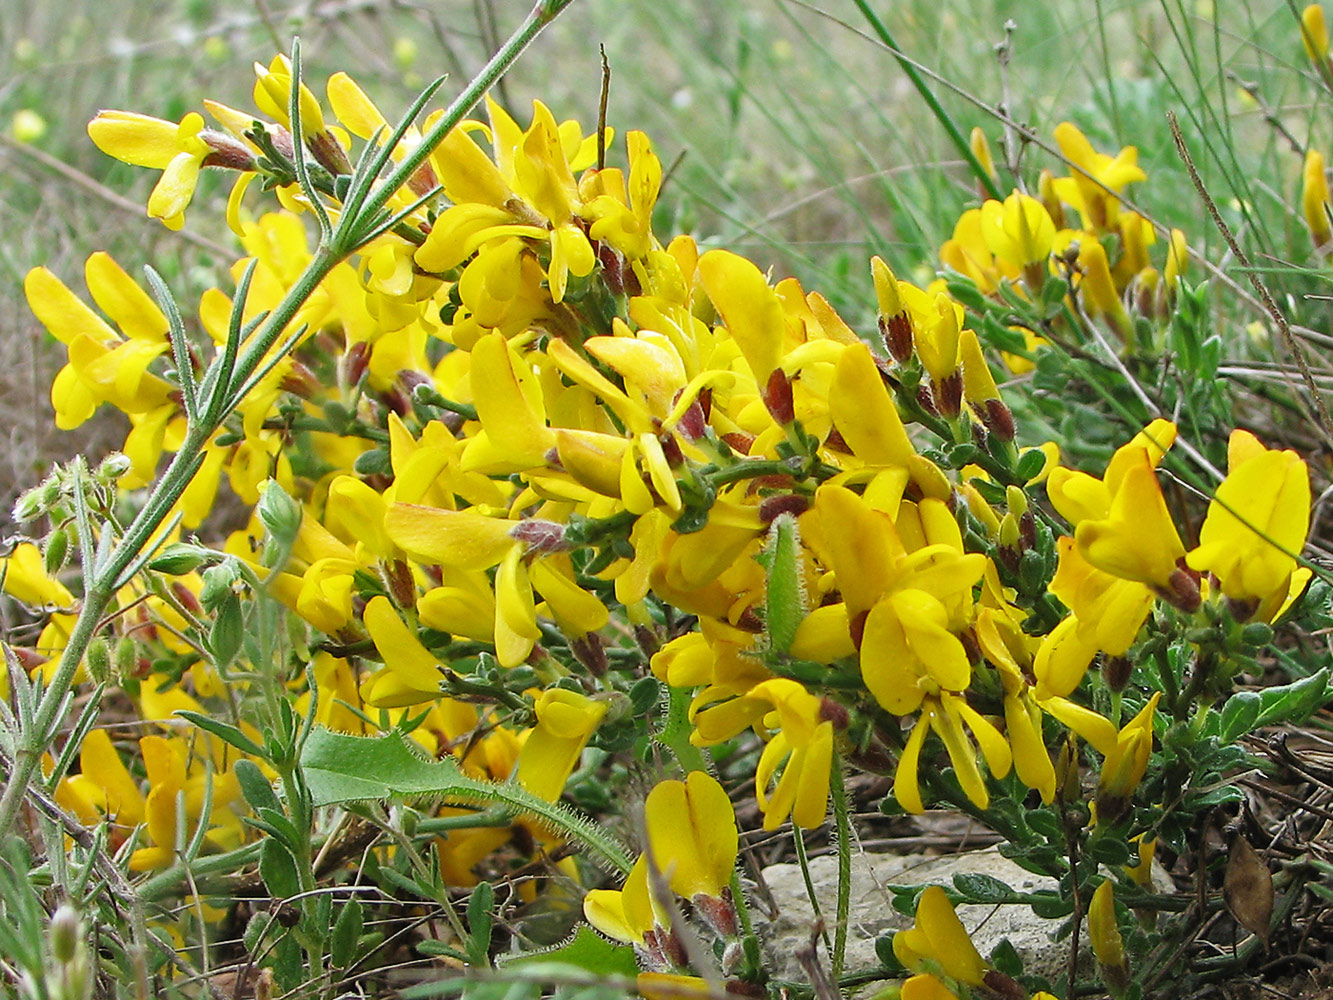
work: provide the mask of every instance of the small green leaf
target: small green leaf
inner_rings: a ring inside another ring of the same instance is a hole
[[[953,875],[953,882],[956,889],[968,902],[985,903],[998,903],[1011,901],[1016,894],[1012,888],[1002,881],[991,876],[980,873],[961,873]]]
[[[277,811],[281,809],[281,804],[269,781],[260,768],[251,761],[242,759],[236,762],[233,769],[245,798],[257,815],[261,808]]]
[[[1042,893],[1035,895],[1029,899],[1029,904],[1034,914],[1045,919],[1058,919],[1068,916],[1073,910],[1072,900],[1066,901],[1053,894]]]
[[[289,547],[294,543],[303,517],[302,507],[281,486],[276,480],[270,479],[264,485],[263,490],[256,508],[256,514],[269,535],[280,544]]]
[[[631,946],[612,944],[585,923],[565,942],[551,949],[528,953],[499,963],[505,968],[521,968],[557,962],[603,976],[621,975],[633,978],[639,969]]]
[[[1131,859],[1130,849],[1127,843],[1118,837],[1099,837],[1091,841],[1088,846],[1088,854],[1100,863],[1110,866],[1122,866],[1128,864]]]
[[[1231,696],[1223,706],[1218,737],[1222,743],[1231,743],[1242,735],[1253,731],[1264,702],[1260,694],[1247,690],[1237,692]]]
[[[990,957],[991,964],[999,971],[1011,977],[1021,976],[1023,972],[1023,960],[1014,946],[1007,937],[1002,937],[992,951]]]
[[[636,718],[646,716],[656,708],[660,695],[660,683],[654,676],[645,676],[637,681],[631,688],[629,692],[632,713]]]
[[[237,727],[194,711],[186,710],[177,710],[174,714],[186,719],[194,725],[218,737],[228,744],[249,755],[263,757],[264,753],[262,748]]]
[[[263,807],[256,809],[256,814],[266,828],[294,854],[299,853],[302,836],[290,819],[278,809]]]
[[[345,969],[354,961],[358,944],[364,924],[362,904],[354,895],[341,909],[330,938],[330,950],[331,964],[336,968]]]
[[[1328,699],[1328,668],[1323,668],[1314,675],[1284,686],[1266,689],[1260,694],[1262,706],[1253,728],[1258,728],[1278,722],[1299,722],[1304,720]]]
[[[418,942],[415,946],[418,953],[424,956],[431,957],[442,956],[465,962],[469,960],[468,956],[443,942],[436,940],[428,939]]]
[[[1047,459],[1044,453],[1036,449],[1032,449],[1022,455],[1017,464],[1015,471],[1016,476],[1026,483],[1040,473]]]
[[[300,890],[299,880],[294,860],[286,847],[273,838],[263,842],[260,855],[259,872],[270,894],[277,899],[286,899],[297,895]]]
[[[875,952],[886,974],[891,975],[901,974],[906,971],[894,952],[892,946],[893,935],[887,934],[877,937],[875,943]]]
[[[471,939],[469,946],[473,964],[485,965],[489,955],[493,929],[495,896],[493,888],[488,882],[482,881],[475,888],[468,901],[467,910],[468,927],[471,933]]]
[[[285,993],[296,993],[306,978],[307,968],[303,952],[294,937],[290,933],[281,937],[275,946],[273,968],[280,989]]]

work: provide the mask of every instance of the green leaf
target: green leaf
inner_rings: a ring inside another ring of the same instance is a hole
[[[277,811],[281,809],[281,804],[274,792],[271,784],[260,768],[251,761],[243,759],[236,762],[233,769],[245,798],[257,815],[261,808]]]
[[[371,800],[424,798],[448,804],[500,806],[516,815],[528,815],[551,831],[588,848],[593,857],[609,869],[627,874],[632,865],[627,852],[613,834],[587,817],[563,805],[544,801],[513,781],[493,782],[466,776],[451,755],[438,760],[427,760],[415,753],[398,733],[372,738],[333,733],[322,727],[313,728],[302,750],[301,763],[314,806]]]
[[[1045,919],[1058,919],[1068,916],[1073,910],[1072,900],[1068,901],[1062,899],[1053,893],[1039,893],[1029,899],[1029,904],[1034,914]]]
[[[999,903],[1012,901],[1016,894],[1014,890],[1002,881],[991,876],[979,873],[961,873],[953,875],[953,883],[958,892],[969,902],[982,903]]]
[[[614,944],[601,936],[589,926],[585,924],[580,926],[571,937],[561,944],[547,950],[528,953],[501,961],[501,967],[508,969],[557,962],[602,976],[619,975],[632,977],[637,975],[638,966],[631,946]]]
[[[1007,937],[1002,937],[990,954],[990,962],[999,971],[1011,977],[1021,976],[1023,972],[1023,962],[1021,957],[1014,946]]]
[[[345,969],[354,961],[358,944],[364,924],[362,904],[354,895],[342,908],[333,929],[330,941],[330,952],[331,964],[336,968]]]
[[[274,839],[264,840],[260,857],[259,872],[271,896],[277,899],[285,899],[296,896],[300,890],[299,880],[294,860],[286,847]]]
[[[1329,696],[1328,683],[1329,669],[1325,667],[1313,675],[1288,685],[1267,689],[1260,693],[1262,706],[1255,723],[1254,729],[1278,722],[1301,722],[1313,713]]]
[[[228,744],[249,755],[264,757],[264,750],[238,728],[200,713],[188,710],[177,710],[174,714],[186,719],[194,725],[218,737]]]
[[[1218,737],[1222,743],[1231,743],[1239,737],[1254,730],[1263,705],[1263,697],[1255,692],[1246,690],[1237,692],[1231,696],[1223,706]]]
[[[485,965],[489,956],[494,919],[493,911],[495,900],[494,888],[487,882],[482,881],[475,888],[469,899],[467,907],[467,918],[471,939],[469,946],[472,964],[477,965]]]
[[[415,946],[416,951],[421,955],[430,957],[443,956],[465,962],[469,960],[468,956],[443,942],[436,940],[428,939],[418,942]]]
[[[1093,839],[1088,846],[1088,854],[1102,864],[1110,866],[1122,866],[1128,864],[1131,859],[1130,848],[1124,840],[1114,837],[1099,837]]]

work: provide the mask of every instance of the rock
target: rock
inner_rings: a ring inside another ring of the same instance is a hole
[[[1017,891],[1054,890],[1056,881],[1027,871],[992,848],[941,856],[854,853],[853,858],[845,973],[868,972],[881,966],[874,947],[877,937],[911,925],[912,919],[892,908],[892,894],[882,887],[888,884],[941,885],[952,889],[954,874],[975,873],[998,879]],[[1068,963],[1068,942],[1051,940],[1063,921],[1039,918],[1026,905],[1010,904],[959,905],[958,914],[981,955],[987,958],[1001,939],[1007,938],[1023,960],[1025,972],[1060,982]],[[797,950],[808,943],[814,916],[799,864],[781,864],[764,869],[763,874],[779,910],[775,918],[767,921],[755,908],[757,928],[766,949],[770,968],[776,977],[804,983],[807,978],[794,958]],[[831,938],[836,911],[837,857],[826,855],[810,860],[810,876]]]

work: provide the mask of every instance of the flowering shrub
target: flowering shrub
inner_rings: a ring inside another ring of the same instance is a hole
[[[775,281],[746,257],[653,229],[664,169],[647,135],[561,121],[539,101],[523,123],[488,98],[482,120],[461,118],[495,77],[484,75],[446,111],[430,110],[438,85],[395,127],[346,73],[316,94],[294,55],[258,68],[254,114],[211,103],[174,124],[129,111],[102,111],[88,133],[110,156],[161,171],[147,214],[179,228],[203,167],[237,174],[227,216],[246,253],[188,317],[153,271],[144,287],[102,253],[84,271],[95,310],[42,267],[24,282],[32,311],[69,352],[51,393],[60,427],[77,427],[107,403],[130,418],[123,450],[94,469],[75,460],[25,496],[17,513],[42,544],[20,543],[5,561],[4,590],[48,617],[36,647],[9,650],[2,828],[30,801],[59,844],[61,815],[76,819],[75,865],[111,864],[139,916],[130,939],[115,943],[141,984],[209,962],[211,927],[231,919],[266,989],[338,991],[359,968],[393,959],[378,920],[433,902],[446,926],[410,939],[419,953],[478,970],[495,963],[497,911],[544,910],[563,937],[582,919],[619,946],[581,930],[534,978],[599,974],[649,997],[772,990],[738,868],[738,814],[719,779],[744,779],[764,830],[836,824],[839,851],[850,852],[849,776],[860,771],[892,778],[883,813],[958,808],[1000,834],[1008,854],[1061,887],[1032,905],[1089,931],[1106,988],[1121,996],[1173,974],[1163,941],[1192,932],[1220,902],[1186,912],[1148,878],[1155,854],[1185,855],[1209,811],[1240,799],[1227,777],[1251,761],[1236,740],[1256,727],[1305,717],[1326,699],[1326,669],[1259,691],[1240,690],[1309,584],[1310,477],[1302,458],[1240,428],[1226,436],[1224,476],[1209,460],[1220,439],[1211,423],[1195,443],[1161,412],[1127,430],[1094,472],[1063,465],[1058,445],[1028,439],[1003,372],[1052,379],[1074,349],[1150,365],[1173,351],[1197,374],[1217,365],[1217,346],[1202,335],[1206,286],[1190,287],[1185,234],[1162,234],[1124,202],[1127,186],[1148,180],[1133,148],[1103,154],[1070,122],[1054,129],[1066,165],[963,214],[940,253],[945,276],[923,288],[872,259],[878,326],[861,329],[791,277]],[[966,882],[898,894],[917,922],[882,952],[905,997],[1067,993],[970,944],[952,903],[1024,898],[1009,887]],[[845,878],[826,965],[841,974],[848,930]],[[51,740],[73,690],[84,695],[70,738]],[[98,725],[112,700],[141,736]],[[1321,244],[1322,196],[1306,189],[1306,213]],[[232,904],[242,885],[277,901],[273,908]],[[184,899],[190,916],[168,923],[155,905]],[[591,821],[620,801],[624,824]],[[78,585],[61,569],[73,551],[83,571]]]

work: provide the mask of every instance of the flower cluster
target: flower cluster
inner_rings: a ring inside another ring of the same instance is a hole
[[[897,804],[914,814],[941,800],[984,816],[996,798],[1077,799],[1077,736],[1097,753],[1096,821],[1120,822],[1147,770],[1164,693],[1128,668],[1146,634],[1277,622],[1310,577],[1297,563],[1309,527],[1310,477],[1300,458],[1237,430],[1197,538],[1162,486],[1177,427],[1159,418],[1115,451],[1101,476],[1062,466],[1054,446],[1025,447],[969,311],[941,282],[922,289],[873,259],[877,320],[844,319],[824,297],[737,254],[652,229],[663,166],[645,134],[625,135],[622,167],[597,165],[617,152],[610,128],[588,132],[536,102],[525,126],[491,100],[485,118],[452,129],[393,197],[394,224],[325,274],[195,460],[197,471],[154,543],[164,554],[115,597],[113,670],[88,655],[95,681],[120,685],[157,732],[137,741],[146,795],[104,730],[91,730],[59,800],[90,824],[104,817],[122,840],[141,827],[131,869],[167,867],[190,840],[223,851],[247,840],[234,749],[190,744],[177,713],[222,719],[245,697],[290,698],[295,715],[344,733],[405,732],[432,758],[452,755],[469,775],[516,783],[546,803],[560,799],[591,740],[613,741],[642,682],[665,685],[693,749],[747,741],[757,751],[746,774],[765,829],[820,826],[845,761],[891,774]],[[345,73],[329,79],[323,103],[280,58],[259,70],[254,102],[269,121],[209,103],[220,132],[192,112],[176,124],[111,110],[89,125],[95,143],[125,161],[163,170],[148,214],[179,227],[202,167],[239,172],[228,215],[248,255],[231,270],[241,293],[211,288],[197,306],[200,343],[179,343],[184,327],[104,253],[88,259],[86,286],[106,320],[43,268],[25,280],[34,313],[69,350],[51,393],[61,427],[77,427],[106,402],[130,418],[120,490],[148,484],[192,417],[181,395],[241,331],[241,351],[315,258],[305,224],[312,210],[341,214],[358,143],[387,143],[385,117]],[[1160,274],[1150,260],[1153,226],[1121,202],[1127,184],[1146,179],[1132,147],[1107,156],[1067,122],[1054,132],[1071,172],[964,213],[940,258],[982,298],[1010,294],[1057,303],[1135,344],[1132,315],[1165,309],[1185,267],[1184,236],[1172,232]],[[589,891],[583,911],[598,930],[634,945],[646,970],[669,977],[690,969],[672,917],[673,894],[691,902],[726,948],[738,935],[731,887],[738,840],[731,802],[716,780],[694,767],[684,781],[660,780],[647,796],[645,849],[620,890]],[[937,997],[987,974],[941,891],[928,890],[893,951],[913,973],[902,993]],[[548,830],[522,821],[449,831],[438,840],[439,866],[451,885],[473,885],[503,846],[527,856],[552,843]],[[68,630],[73,596],[56,578],[60,563],[24,544],[5,561],[4,588]],[[1187,689],[1166,696],[1176,714],[1229,681],[1229,647],[1190,637],[1199,659]],[[266,664],[243,608],[271,598],[291,613],[282,665]],[[213,531],[223,478],[254,514],[211,549],[181,541],[180,529]],[[253,217],[245,202],[251,179],[277,189],[282,210]],[[399,133],[390,163],[416,151],[440,112]],[[64,494],[36,502],[62,532],[74,519]],[[65,642],[46,632],[27,656],[36,672]],[[1007,359],[1021,371],[1042,342],[1026,329],[1026,350]],[[231,718],[256,751],[266,737]],[[1137,818],[1120,835],[1153,836]],[[316,179],[297,183],[306,155]],[[1137,713],[1121,727],[1122,697]]]

